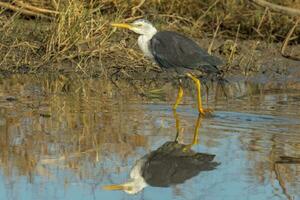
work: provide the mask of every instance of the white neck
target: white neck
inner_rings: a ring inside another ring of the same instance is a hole
[[[153,56],[149,48],[149,43],[151,39],[157,32],[157,31],[155,28],[149,32],[147,32],[147,34],[140,35],[138,39],[138,44],[141,50],[143,51],[144,55],[152,59],[153,59]]]
[[[132,169],[130,173],[130,178],[132,179],[128,182],[124,184],[126,186],[131,188],[131,190],[126,190],[124,191],[131,194],[135,194],[139,192],[148,185],[145,181],[143,177],[142,176],[142,168],[146,161],[146,158],[142,158],[138,160]]]

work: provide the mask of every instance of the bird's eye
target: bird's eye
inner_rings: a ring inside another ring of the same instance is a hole
[[[142,25],[143,24],[138,24],[135,26],[141,27]]]

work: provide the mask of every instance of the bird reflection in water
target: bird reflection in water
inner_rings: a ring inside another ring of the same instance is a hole
[[[135,194],[141,191],[147,186],[160,187],[166,187],[183,183],[187,180],[197,175],[202,171],[212,171],[221,163],[213,162],[215,155],[203,153],[195,152],[192,148],[193,145],[197,144],[199,132],[199,128],[201,124],[201,116],[199,115],[195,126],[193,142],[190,144],[181,144],[178,140],[180,134],[179,119],[175,110],[174,115],[176,122],[176,129],[177,131],[175,141],[169,141],[165,143],[157,149],[137,160],[130,173],[130,179],[128,182],[121,184],[104,186],[103,189],[108,190],[122,190],[130,194]]]

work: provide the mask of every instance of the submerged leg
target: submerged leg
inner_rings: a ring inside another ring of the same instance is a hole
[[[194,132],[193,141],[191,145],[194,145],[198,143],[199,133],[199,128],[201,125],[201,119],[202,121],[201,115],[198,115],[198,116],[195,127]]]
[[[181,83],[179,83],[179,87],[176,100],[175,104],[173,106],[173,110],[177,110],[176,109],[181,101],[183,96],[183,89],[181,85]]]
[[[192,75],[193,74],[187,73],[186,75],[193,80],[196,86],[197,90],[197,94],[198,108],[198,112],[203,116],[205,116],[207,114],[211,114],[212,112],[212,110],[210,109],[203,109],[202,103],[201,92],[201,87],[200,80]]]
[[[201,125],[201,122],[202,118],[200,114],[199,113],[195,126],[193,140],[191,144],[187,145],[186,146],[183,150],[186,151],[192,147],[193,146],[199,143],[198,141],[199,135],[199,129]]]
[[[176,111],[177,110],[173,110],[173,114],[175,119],[176,129],[176,133],[175,142],[178,142],[178,140],[180,132],[180,124],[178,115]]]

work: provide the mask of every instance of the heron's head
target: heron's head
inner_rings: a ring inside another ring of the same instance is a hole
[[[130,24],[122,23],[115,23],[111,24],[112,26],[121,28],[125,28],[135,32],[136,33],[142,35],[146,35],[150,34],[152,35],[156,33],[157,31],[155,27],[147,20],[143,19],[139,19]]]
[[[121,190],[129,194],[135,194],[141,191],[145,187],[148,185],[142,180],[134,179],[130,181],[123,184],[109,185],[103,186],[103,189],[108,190]]]

